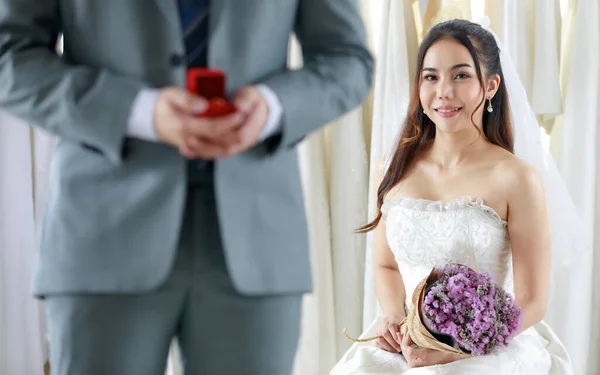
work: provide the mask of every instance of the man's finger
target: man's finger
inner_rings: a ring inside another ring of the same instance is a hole
[[[262,117],[259,108],[261,107],[255,107],[253,111],[248,114],[246,121],[246,125],[240,129],[240,135],[242,139],[248,140],[252,137],[258,137],[258,133],[261,131],[256,127],[262,127],[263,125],[261,119]]]
[[[168,99],[176,109],[185,114],[190,115],[198,115],[205,111],[208,107],[208,103],[207,100],[197,95],[191,93],[184,89],[172,89],[166,93]]]
[[[238,112],[214,119],[208,118],[201,118],[189,116],[185,117],[183,121],[184,133],[187,136],[202,137],[217,141],[224,135],[235,131],[243,124],[244,118],[243,114]]]
[[[226,133],[232,131],[241,127],[246,120],[247,120],[247,116],[241,112],[237,111],[233,113],[228,115],[212,118],[206,118],[205,121],[208,127],[213,129],[222,133]]]
[[[245,87],[238,91],[234,96],[232,101],[235,106],[242,112],[248,115],[258,103],[260,99],[260,93],[254,88],[249,87]]]
[[[201,158],[207,160],[211,160],[231,156],[233,153],[232,147],[219,145],[204,139],[194,139],[188,142],[182,147],[180,151],[182,155],[189,159]]]

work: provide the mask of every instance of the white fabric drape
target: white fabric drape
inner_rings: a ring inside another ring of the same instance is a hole
[[[551,129],[552,119],[562,112],[562,102],[559,72],[562,22],[560,16],[560,5],[558,0],[506,0],[500,5],[489,10],[502,12],[493,16],[501,26],[498,31],[518,69],[520,77],[526,88],[530,104],[542,123]],[[570,142],[571,148],[565,146],[561,154],[568,162],[563,159],[562,174],[578,207],[586,222],[593,223],[594,204],[593,193],[594,182],[593,166],[595,162],[593,153],[594,129],[599,121],[581,106],[586,102],[596,108],[590,101],[597,100],[597,96],[588,97],[583,80],[597,88],[600,81],[593,71],[591,77],[587,72],[594,57],[586,55],[597,53],[598,43],[594,44],[593,35],[598,35],[598,28],[589,20],[579,19],[575,21],[580,33],[578,42],[574,39],[571,60],[586,63],[570,68],[578,80],[572,81],[573,76],[569,77],[570,98],[567,99],[564,118],[566,143]],[[590,340],[592,281],[590,265],[592,253],[587,252],[579,265],[561,275],[565,279],[552,294],[545,319],[555,330],[569,351],[575,374],[594,374],[587,366]],[[585,55],[576,58],[577,48],[584,50]],[[593,9],[579,9],[579,15],[588,10],[594,15]],[[586,69],[585,79],[581,80],[581,69]],[[584,1],[586,7],[592,3]]]
[[[562,139],[559,168],[590,235],[590,241],[593,245],[593,250],[584,254],[577,271],[571,275],[572,293],[570,302],[574,308],[569,316],[563,317],[564,340],[576,366],[574,370],[574,374],[600,374],[600,365],[597,355],[600,351],[600,326],[598,318],[600,311],[600,279],[597,271],[600,266],[600,191],[596,187],[600,180],[598,169],[600,162],[600,133],[598,129],[600,123],[600,7],[597,1],[580,0],[571,5],[576,6],[569,66],[565,90],[564,114],[562,120]]]
[[[376,26],[380,28],[379,35],[379,43],[376,53],[377,64],[374,86],[374,97],[369,170],[368,219],[373,218],[375,210],[375,191],[377,187],[373,185],[373,174],[381,157],[390,150],[395,139],[400,125],[404,119],[409,101],[412,78],[414,74],[418,40],[412,7],[409,1],[384,0],[380,2],[383,7],[381,22]],[[373,235],[371,231],[367,236],[364,286],[363,329],[367,328],[377,316],[379,311],[374,288],[373,263]]]
[[[333,275],[331,228],[329,202],[328,198],[329,190],[327,174],[326,149],[324,133],[318,132],[307,137],[300,146],[299,156],[310,236],[311,258],[311,265],[313,269],[313,293],[304,297],[302,320],[302,330],[294,368],[294,375],[319,373],[331,366],[337,355]],[[290,67],[297,68],[302,65],[302,56],[299,44],[294,39],[290,48]]]
[[[24,123],[8,115],[0,113],[0,338],[0,374],[21,375],[42,374],[47,352],[43,324],[43,315],[38,301],[32,298],[30,289],[36,255],[36,228],[43,204],[43,193],[45,189],[47,171],[50,159],[51,138],[41,132],[33,131]]]
[[[511,57],[526,91],[534,112],[539,115],[541,120],[546,122],[562,112],[562,103],[559,77],[561,22],[559,0],[506,0],[502,1],[488,0],[486,4],[486,14],[491,18],[491,27],[501,39]]]
[[[362,296],[359,292],[362,286],[363,256],[364,242],[361,236],[351,236],[352,230],[361,224],[366,212],[366,203],[354,198],[356,194],[366,195],[366,177],[365,148],[361,135],[360,111],[356,110],[344,117],[324,131],[311,135],[301,146],[300,155],[309,224],[314,290],[312,294],[305,296],[304,300],[301,337],[297,354],[294,374],[319,374],[328,372],[342,353],[349,347],[341,334],[342,328],[347,326],[349,330],[360,331]],[[347,141],[346,145],[339,143],[342,148],[328,147],[328,141],[334,135]],[[362,157],[362,164],[353,159]]]
[[[36,234],[35,239],[37,244],[37,233],[39,233],[44,213],[46,191],[49,179],[49,175],[54,145],[54,137],[48,133],[38,129],[30,128],[33,150],[32,154],[33,168],[34,217]],[[41,302],[39,306],[40,314],[40,333],[42,337],[42,347],[44,362],[48,361],[49,357],[49,346],[46,337],[46,324],[44,310]],[[33,267],[34,263],[29,266]],[[37,245],[34,249],[37,250]]]
[[[562,112],[562,101],[560,85],[559,64],[560,64],[561,30],[562,22],[560,12],[560,0],[535,0],[533,22],[534,26],[533,45],[533,61],[532,94],[530,100],[534,113],[538,114],[543,122],[549,121]]]
[[[533,67],[532,56],[532,26],[530,20],[530,11],[531,1],[515,0],[502,0],[501,13],[500,17],[493,17],[499,19],[501,23],[499,30],[494,29],[494,25],[490,25],[498,35],[507,49],[519,74],[521,80],[526,91],[528,98],[532,98]]]
[[[526,91],[534,112],[539,115],[542,121],[548,121],[561,112],[562,103],[560,87],[559,64],[560,39],[561,33],[560,0],[506,0],[502,1],[486,0],[486,14],[491,18],[491,27],[501,39],[513,60]]]
[[[365,236],[352,234],[353,230],[363,224],[367,215],[367,202],[361,198],[367,196],[368,170],[367,142],[369,125],[364,123],[370,120],[369,105],[347,114],[320,131],[309,136],[300,146],[300,158],[309,228],[314,289],[313,294],[305,296],[301,337],[294,371],[296,375],[328,373],[340,356],[349,348],[350,344],[341,333],[345,326],[352,332],[361,332],[363,296],[361,292],[363,283]],[[302,63],[298,45],[294,43],[291,54],[292,66],[298,66]]]

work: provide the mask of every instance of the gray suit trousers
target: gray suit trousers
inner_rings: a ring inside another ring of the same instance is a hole
[[[49,326],[52,375],[164,375],[169,346],[173,338],[177,338],[181,349],[186,375],[243,375],[282,375],[291,373],[299,335],[302,294],[249,297],[236,292],[226,268],[216,214],[212,178],[207,176],[206,182],[197,184],[188,191],[186,211],[177,256],[169,277],[158,289],[142,294],[69,294],[48,296],[45,303]]]

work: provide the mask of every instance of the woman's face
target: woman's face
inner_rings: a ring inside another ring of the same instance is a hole
[[[424,58],[421,74],[420,93],[420,101],[425,113],[435,124],[438,131],[449,133],[456,133],[470,128],[474,130],[471,116],[483,98],[483,89],[478,80],[473,59],[467,48],[453,39],[445,39],[436,42],[430,46]],[[475,124],[480,127],[485,104],[479,107],[472,118]]]

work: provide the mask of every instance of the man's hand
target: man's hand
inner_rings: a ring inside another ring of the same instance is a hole
[[[157,134],[161,141],[179,149],[182,155],[190,159],[199,158],[207,160],[228,157],[247,150],[258,143],[260,134],[267,121],[268,113],[268,105],[261,93],[252,85],[241,89],[233,98],[233,104],[237,107],[237,112],[226,116],[215,118],[201,118],[197,117],[208,107],[208,102],[202,98],[193,94],[182,88],[166,88],[161,91],[154,113],[154,121]]]
[[[234,146],[237,152],[242,152],[247,150],[256,145],[259,141],[260,135],[268,120],[269,110],[267,101],[255,86],[249,86],[241,89],[234,95],[233,103],[238,110],[245,115],[245,121],[237,132],[238,141]]]
[[[230,156],[248,150],[257,144],[261,133],[268,119],[268,104],[263,96],[255,86],[249,86],[241,89],[234,95],[232,102],[243,119],[239,126],[231,128],[231,130],[222,134],[221,142],[227,147],[227,153],[220,157]],[[189,145],[191,154],[202,154],[202,148],[207,146],[205,141]]]
[[[154,110],[154,124],[157,135],[162,142],[178,149],[182,155],[190,159],[197,158],[208,160],[230,156],[238,152],[236,146],[241,140],[241,125],[245,123],[246,116],[242,112],[238,111],[230,115],[217,118],[200,118],[199,116],[208,106],[207,101],[196,95],[189,93],[186,89],[172,87],[163,89],[161,91]]]

